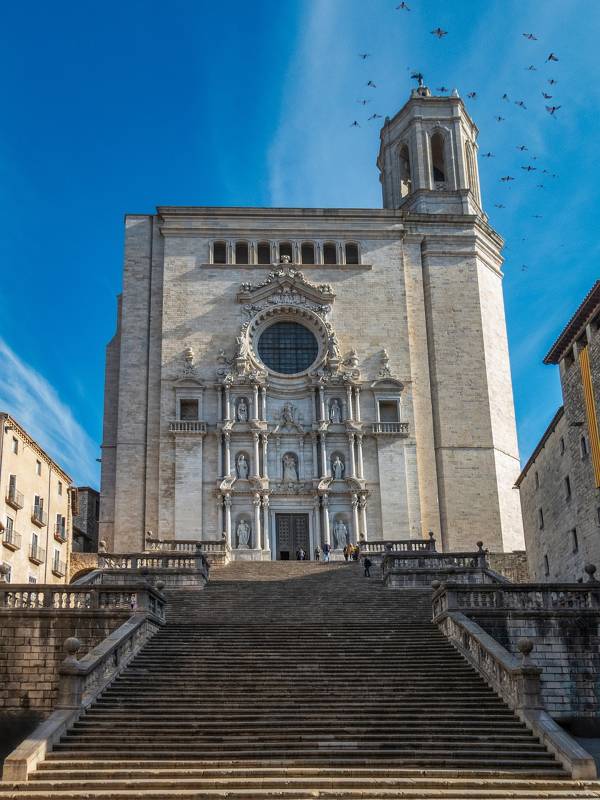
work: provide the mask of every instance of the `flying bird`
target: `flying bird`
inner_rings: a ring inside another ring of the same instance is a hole
[[[558,81],[556,79],[552,78],[549,78],[547,82],[552,86],[557,84]]]
[[[410,9],[404,0],[400,4],[396,6],[396,10],[403,10],[410,11]]]
[[[501,116],[495,116],[496,121],[499,122],[505,121],[505,118]]]
[[[528,270],[528,269],[527,265],[522,265],[521,267],[521,271],[523,271],[523,272]]]
[[[524,69],[527,71],[537,71],[537,69],[534,65],[530,65]]]
[[[369,80],[366,85],[367,87],[376,88],[377,88],[375,83],[371,80]]]
[[[516,105],[526,110],[527,108],[523,100],[518,100],[520,101],[515,101],[515,105]]]
[[[522,36],[528,40],[537,41],[537,37],[532,33],[523,33]]]
[[[520,150],[521,152],[526,151],[528,150],[527,146],[523,145],[519,145],[515,147],[517,148],[516,149]]]
[[[482,157],[487,158],[495,157],[493,153],[492,152],[488,152],[483,154],[482,153]]]
[[[467,94],[467,97],[471,99],[476,99],[477,97],[477,92],[473,91]]]
[[[360,127],[359,123],[355,120],[349,125],[352,127]]]
[[[546,106],[546,109],[551,116],[554,116],[556,111],[560,109],[562,107],[560,106]]]
[[[369,121],[372,120],[380,118],[383,116],[376,113],[373,113],[368,119]]]
[[[360,53],[359,56],[362,60],[366,60],[371,55],[368,53]]]
[[[538,168],[535,167],[530,165],[525,165],[527,166],[522,166],[521,169],[522,169],[529,172],[534,171]]]
[[[360,99],[356,101],[356,102],[364,106],[371,102],[369,99]]]
[[[540,189],[544,189],[546,187],[542,184],[538,184],[537,186],[536,184],[536,188]]]
[[[507,207],[503,204],[494,204],[496,208],[501,209],[503,209]]]
[[[439,40],[440,39],[449,33],[439,27],[431,31],[431,34],[437,36]]]
[[[450,90],[447,87],[443,86],[441,87],[437,87],[436,90],[437,91],[444,93],[446,93]]]
[[[538,214],[534,215],[533,216],[534,219],[539,219],[543,218],[542,215]]]
[[[506,93],[504,94],[503,94],[501,99],[505,101],[509,101],[509,97],[507,93]]]
[[[542,95],[544,99],[548,99],[546,100],[552,99],[553,96],[543,91],[542,90]]]
[[[413,71],[410,76],[410,78],[418,81],[418,85],[421,86],[423,85],[424,77],[422,73],[417,71]]]
[[[546,62],[551,62],[549,61],[558,62],[559,60],[558,58],[552,51],[548,56],[546,60]]]
[[[507,182],[514,181],[515,179],[515,178],[509,175],[507,175],[500,178],[500,181],[507,183]]]

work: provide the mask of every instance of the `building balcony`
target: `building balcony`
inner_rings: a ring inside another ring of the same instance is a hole
[[[67,542],[67,535],[65,527],[59,524],[55,524],[54,529],[54,539],[61,544]]]
[[[60,560],[55,558],[52,562],[52,573],[57,577],[65,577],[66,573],[66,563]]]
[[[17,550],[21,548],[22,540],[22,535],[13,530],[5,530],[2,535],[2,544],[8,549],[12,551]]]
[[[34,504],[32,511],[32,517],[31,515],[32,522],[40,527],[43,527],[47,525],[48,519],[47,514],[42,507]]]
[[[372,433],[378,435],[408,436],[409,430],[409,422],[376,422],[372,424]]]
[[[15,487],[9,487],[6,494],[5,501],[11,507],[16,510],[22,509],[24,505],[24,497],[22,493],[17,491]]]
[[[202,435],[206,433],[206,422],[197,420],[174,420],[169,422],[169,432],[176,434],[198,434]]]
[[[46,553],[44,549],[36,545],[31,544],[29,554],[29,560],[33,563],[37,565],[41,564],[45,561]]]

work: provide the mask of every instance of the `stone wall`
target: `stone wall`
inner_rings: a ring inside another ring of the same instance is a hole
[[[487,553],[487,559],[488,565],[491,570],[503,576],[512,582],[519,583],[524,583],[530,580],[529,570],[528,565],[527,554],[524,550],[506,553]]]
[[[76,636],[83,644],[81,656],[92,649],[129,618],[132,613],[128,610],[94,611],[76,610],[59,612],[49,609],[10,609],[0,611],[0,709],[29,709],[49,712],[55,703],[58,684],[58,666],[65,659],[64,642],[70,636]]]

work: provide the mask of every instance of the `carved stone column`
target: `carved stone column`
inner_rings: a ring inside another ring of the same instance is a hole
[[[217,496],[217,528],[218,538],[220,539],[224,531],[223,508],[223,497],[220,493]]]
[[[303,436],[298,436],[298,456],[299,460],[298,467],[298,476],[299,480],[304,480],[306,476],[305,474],[304,459],[304,440]]]
[[[254,462],[253,467],[253,471],[252,473],[253,477],[260,477],[260,466],[259,443],[259,435],[256,431],[253,434],[253,448],[254,452],[253,459]]]
[[[329,506],[328,495],[324,494],[322,497],[323,527],[323,537],[324,543],[331,545],[330,523],[329,516]]]
[[[320,421],[325,421],[326,419],[325,408],[324,387],[319,385],[319,403]]]
[[[225,385],[225,420],[230,421],[231,419],[231,410],[230,393],[230,389],[228,385]]]
[[[356,463],[354,445],[354,434],[350,433],[348,436],[349,447],[350,463],[349,465],[350,477],[354,478],[356,475]]]
[[[319,477],[318,449],[317,446],[317,434],[313,432],[311,435],[312,445],[313,471],[313,478],[318,479]]]
[[[263,461],[262,476],[264,479],[268,479],[268,435],[264,433],[262,435],[262,455]]]
[[[219,432],[217,435],[218,452],[217,471],[217,477],[223,477],[223,435]]]
[[[359,501],[359,506],[361,521],[361,533],[364,541],[368,541],[367,520],[367,501],[365,497],[361,497]]]
[[[231,505],[232,503],[230,495],[226,495],[224,499],[225,511],[225,526],[226,540],[229,547],[231,548],[232,544],[232,537],[231,514]]]
[[[258,420],[260,415],[259,412],[259,388],[257,384],[254,384],[253,389],[253,397],[252,420]]]
[[[269,496],[264,494],[262,498],[263,520],[263,534],[262,549],[266,551],[270,552],[269,523]]]
[[[357,494],[353,492],[352,497],[352,508],[353,530],[353,535],[354,543],[357,543],[359,538],[359,516],[358,507],[359,503]]]
[[[315,546],[321,547],[321,534],[320,511],[320,499],[318,495],[314,499],[313,507],[314,513],[315,535]]]
[[[362,421],[361,417],[360,396],[361,391],[360,386],[355,386],[355,421],[360,422]]]
[[[363,453],[362,444],[363,438],[363,434],[360,433],[356,435],[357,445],[357,454],[358,458],[357,463],[357,477],[361,479],[364,478],[364,470]]]
[[[266,386],[261,386],[260,393],[261,391],[261,409],[260,418],[264,421],[266,421]]]
[[[225,449],[225,474],[227,477],[231,476],[231,463],[230,440],[230,435],[229,431],[224,433]]]
[[[347,420],[354,420],[353,412],[352,395],[352,387],[349,383],[346,387],[347,401]]]
[[[254,534],[253,549],[260,549],[262,540],[261,531],[261,499],[259,493],[255,493],[253,501],[254,511]]]
[[[327,451],[326,448],[326,433],[321,431],[320,435],[321,449],[321,478],[327,477],[328,473]]]
[[[223,396],[222,387],[218,385],[217,390],[217,419],[219,423],[223,420]]]

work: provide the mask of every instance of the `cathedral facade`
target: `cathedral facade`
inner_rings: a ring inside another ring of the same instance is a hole
[[[488,223],[481,206],[477,165],[476,129],[459,96],[435,97],[419,86],[399,113],[383,125],[378,165],[383,191],[383,209],[159,207],[154,215],[127,216],[124,275],[116,333],[107,350],[100,535],[114,552],[140,551],[147,531],[166,539],[228,540],[234,559],[287,559],[329,543],[334,553],[360,540],[421,539],[432,530],[442,549],[472,550],[480,538],[493,552],[523,548],[519,493],[513,489],[519,465],[502,291],[501,240]]]

